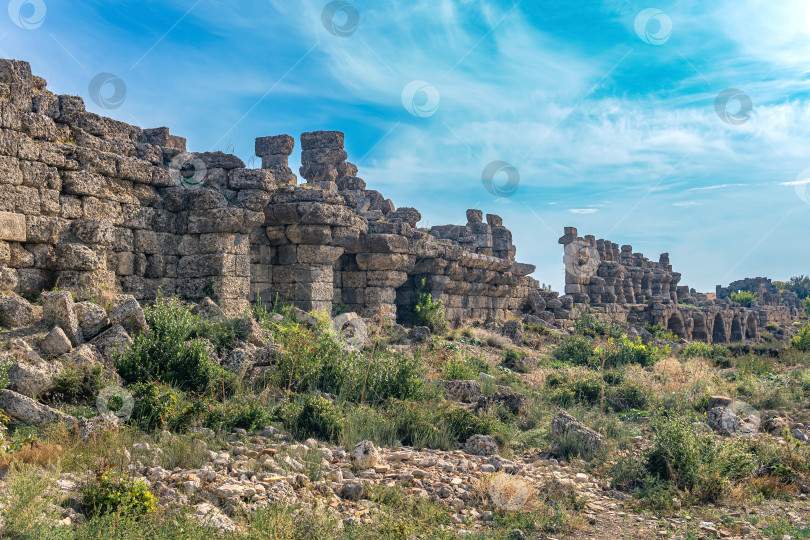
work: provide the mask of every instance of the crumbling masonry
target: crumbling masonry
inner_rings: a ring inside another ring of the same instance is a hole
[[[566,296],[540,289],[531,265],[516,262],[511,234],[498,216],[468,209],[466,224],[419,229],[420,213],[412,208],[399,208],[377,191],[369,190],[345,152],[342,132],[314,132],[301,135],[301,186],[287,163],[296,141],[286,135],[256,139],[256,153],[262,161],[261,169],[248,169],[238,157],[220,152],[187,153],[185,139],[170,134],[168,128],[144,129],[87,112],[81,98],[50,93],[43,79],[32,75],[27,62],[0,60],[0,291],[33,295],[56,288],[81,294],[122,291],[148,302],[160,292],[193,301],[212,296],[230,313],[242,312],[253,301],[273,302],[277,298],[307,310],[332,310],[335,306],[367,317],[378,314],[402,320],[408,313],[414,289],[424,280],[426,290],[443,302],[449,321],[524,319],[557,328],[569,327],[579,304],[587,300],[596,308],[626,312],[627,321],[662,321],[685,337],[711,340],[721,319],[728,339],[753,336],[766,321],[790,317],[790,307],[765,305],[744,311],[720,302],[707,309],[678,306],[678,298],[689,298],[663,256],[658,264],[608,242],[577,239],[575,229],[566,230],[567,243],[585,241],[598,250],[601,261],[592,278],[567,278]]]

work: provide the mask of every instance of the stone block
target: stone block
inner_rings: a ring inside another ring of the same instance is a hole
[[[229,179],[229,184],[232,189],[239,190],[248,189],[253,190],[272,191],[275,187],[275,178],[271,170],[267,169],[235,169],[230,172]]]
[[[316,131],[301,134],[301,145],[303,151],[323,148],[344,148],[344,133],[337,131]]]
[[[274,136],[256,138],[255,143],[255,152],[257,156],[262,157],[270,155],[281,155],[288,156],[292,154],[295,144],[295,139],[288,135],[278,135]]]
[[[75,347],[83,342],[83,338],[76,314],[74,308],[74,302],[71,293],[64,291],[42,292],[42,301],[43,317],[45,321],[58,324],[70,340]]]
[[[25,242],[27,237],[26,232],[26,217],[22,214],[7,212],[0,212],[0,240],[19,242]]]

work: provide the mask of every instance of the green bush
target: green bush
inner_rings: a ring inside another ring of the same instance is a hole
[[[746,291],[740,291],[738,292],[732,292],[730,296],[731,300],[745,307],[750,307],[751,303],[757,300],[757,294],[752,292]]]
[[[460,380],[469,380],[477,378],[477,373],[467,360],[463,358],[452,357],[446,361],[441,368],[442,378],[447,381]]]
[[[710,345],[706,343],[695,341],[683,347],[680,352],[685,358],[698,357],[712,359],[726,358],[730,356],[730,352],[727,348],[720,345]]]
[[[119,374],[127,384],[131,384],[143,381],[154,380],[170,384],[180,389],[201,392],[213,382],[226,377],[224,370],[212,361],[213,346],[207,339],[191,338],[199,323],[199,317],[192,314],[189,308],[175,299],[164,299],[160,295],[154,305],[145,307],[144,311],[150,331],[136,335],[132,345],[125,353],[117,358],[116,367]],[[233,376],[227,375],[230,381]]]
[[[81,506],[84,513],[91,515],[101,515],[112,513],[127,516],[135,516],[145,514],[156,510],[158,502],[145,483],[134,480],[124,474],[110,469],[103,472],[98,472],[93,480],[84,489]]]
[[[568,337],[559,345],[554,349],[552,354],[555,359],[576,365],[590,365],[596,357],[592,342],[588,339],[579,335],[572,335]]]
[[[546,378],[546,398],[552,403],[561,407],[568,407],[578,404],[589,406],[601,405],[603,381],[597,373],[578,374],[572,377],[559,373],[553,373]],[[617,412],[625,412],[633,409],[640,410],[645,409],[650,403],[650,391],[643,388],[637,384],[626,380],[619,372],[609,371],[604,374],[604,399],[607,409]]]
[[[664,341],[668,341],[673,342],[678,340],[677,336],[661,324],[651,324],[647,323],[644,327],[654,338]]]
[[[640,337],[632,340],[625,336],[623,336],[618,339],[610,338],[606,344],[596,349],[596,358],[595,362],[600,365],[604,359],[604,368],[609,369],[630,364],[638,364],[643,367],[647,367],[651,366],[661,359],[664,355],[670,352],[669,345],[659,348],[651,344],[643,344]]]
[[[276,418],[280,417],[286,428],[297,437],[302,439],[310,437],[335,442],[339,441],[342,433],[344,419],[342,413],[333,402],[323,397],[309,395],[292,402],[287,402],[275,412]]]
[[[583,336],[596,337],[608,337],[617,338],[621,336],[624,330],[624,326],[619,323],[607,323],[601,320],[597,317],[588,313],[586,313],[575,319],[574,323],[575,333]]]
[[[435,333],[439,333],[444,332],[447,328],[447,324],[444,318],[443,302],[441,300],[434,302],[431,293],[426,291],[425,279],[422,279],[417,285],[412,298],[411,307],[411,321],[414,326],[425,326]]]
[[[802,305],[804,312],[807,317],[810,317],[810,297],[809,297],[802,299]]]
[[[94,403],[99,391],[108,384],[112,384],[113,380],[105,374],[101,365],[95,366],[79,365],[81,366],[68,366],[53,377],[55,388],[50,393],[50,397],[66,403]]]
[[[530,372],[534,365],[534,361],[530,360],[527,352],[511,348],[505,348],[503,355],[502,365],[511,370],[521,373],[526,373]]]
[[[147,430],[169,427],[180,410],[180,403],[182,399],[182,394],[170,386],[152,381],[131,384],[128,388],[134,399],[134,405],[132,415],[132,420]]]
[[[791,340],[791,346],[801,351],[810,351],[810,323],[806,323]]]

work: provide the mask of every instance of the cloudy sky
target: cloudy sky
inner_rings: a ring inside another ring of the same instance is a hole
[[[556,243],[565,226],[626,245],[654,259],[667,250],[684,283],[704,291],[743,277],[766,275],[778,280],[810,271],[810,105],[810,2],[794,0],[681,1],[397,0],[334,2],[303,0],[142,0],[138,2],[11,0],[8,19],[0,23],[0,55],[28,61],[54,92],[84,96],[89,110],[144,127],[169,126],[172,132],[187,138],[190,151],[231,150],[251,165],[254,137],[326,129],[345,131],[348,155],[369,185],[400,205],[419,208],[423,226],[464,222],[467,207],[503,216],[505,225],[513,230],[519,260],[537,265],[536,279],[562,289],[562,248]],[[484,170],[494,161],[503,162],[491,182],[481,181]]]

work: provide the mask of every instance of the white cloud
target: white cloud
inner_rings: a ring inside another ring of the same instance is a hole
[[[593,208],[589,208],[587,209],[569,209],[569,212],[575,214],[585,215],[594,214],[598,212],[600,210]]]
[[[701,206],[705,203],[694,201],[682,201],[684,202],[679,202],[673,203],[673,206],[678,207],[692,207]]]

